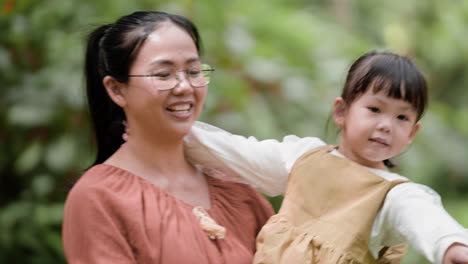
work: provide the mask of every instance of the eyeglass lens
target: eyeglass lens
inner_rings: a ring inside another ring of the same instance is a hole
[[[151,77],[154,87],[159,90],[168,90],[176,87],[180,83],[182,76],[180,75],[185,75],[184,77],[187,79],[191,86],[196,87],[201,87],[206,85],[210,82],[211,73],[213,70],[209,65],[205,64],[201,64],[181,71],[177,71],[175,67],[169,67],[159,68],[153,72]],[[184,74],[180,74],[180,72]]]

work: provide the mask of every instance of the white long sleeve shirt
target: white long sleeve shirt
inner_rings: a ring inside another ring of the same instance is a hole
[[[242,136],[234,135],[216,127],[200,122],[196,122],[185,139],[185,148],[188,158],[197,164],[219,169],[226,173],[224,180],[239,182],[248,184],[259,191],[269,195],[279,195],[285,192],[289,174],[296,160],[307,152],[319,146],[326,145],[321,139],[310,137],[300,138],[296,136],[286,136],[281,142],[273,139],[259,141],[253,137],[246,138]],[[390,246],[403,243],[407,243],[433,263],[442,263],[445,252],[450,245],[457,242],[468,246],[468,231],[453,219],[444,209],[439,195],[429,187],[411,182],[398,184],[388,192],[383,205],[374,222],[370,240],[369,249],[375,258],[382,246]],[[365,167],[377,175],[390,181],[407,178],[388,171]],[[345,159],[337,150],[332,153]]]

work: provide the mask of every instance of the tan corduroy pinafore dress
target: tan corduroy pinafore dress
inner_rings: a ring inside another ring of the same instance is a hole
[[[361,166],[348,160],[331,154],[335,146],[323,146],[303,155],[295,164],[289,176],[288,186],[282,206],[278,214],[270,218],[257,237],[257,250],[254,260],[256,264],[276,263],[287,264],[291,263],[336,264],[400,263],[406,249],[405,245],[382,249],[378,261],[373,257],[368,249],[371,230],[377,214],[382,205],[388,191],[396,185],[405,181],[388,181],[378,176]]]

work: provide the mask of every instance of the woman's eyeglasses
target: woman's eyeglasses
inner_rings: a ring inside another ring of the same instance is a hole
[[[169,67],[161,67],[154,70],[153,73],[144,75],[128,75],[128,77],[150,77],[152,81],[154,88],[158,90],[169,90],[174,88],[181,82],[180,72],[184,73],[186,79],[187,79],[191,86],[196,88],[206,86],[210,81],[211,75],[214,70],[210,65],[206,64],[199,64],[184,70],[179,70],[175,67],[167,66]]]

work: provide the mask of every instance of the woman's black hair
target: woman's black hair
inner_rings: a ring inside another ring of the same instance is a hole
[[[85,62],[86,91],[88,103],[97,143],[97,155],[94,164],[102,163],[112,155],[120,146],[124,142],[122,136],[124,129],[122,123],[125,119],[124,111],[111,100],[103,84],[104,76],[110,76],[122,83],[127,83],[129,70],[138,53],[148,36],[164,23],[170,22],[184,30],[191,36],[199,54],[201,53],[201,40],[196,27],[191,21],[184,17],[157,11],[146,11],[144,12],[136,12],[118,19],[115,23],[101,26],[89,34]]]
[[[383,90],[390,98],[401,99],[411,104],[417,112],[417,120],[420,120],[424,113],[428,102],[428,94],[426,81],[422,73],[417,67],[413,61],[407,57],[389,52],[379,52],[373,51],[365,54],[358,58],[351,66],[348,72],[341,96],[347,105],[349,106],[370,88],[375,94]],[[385,160],[384,163],[387,167],[391,168],[395,166],[390,160]]]

